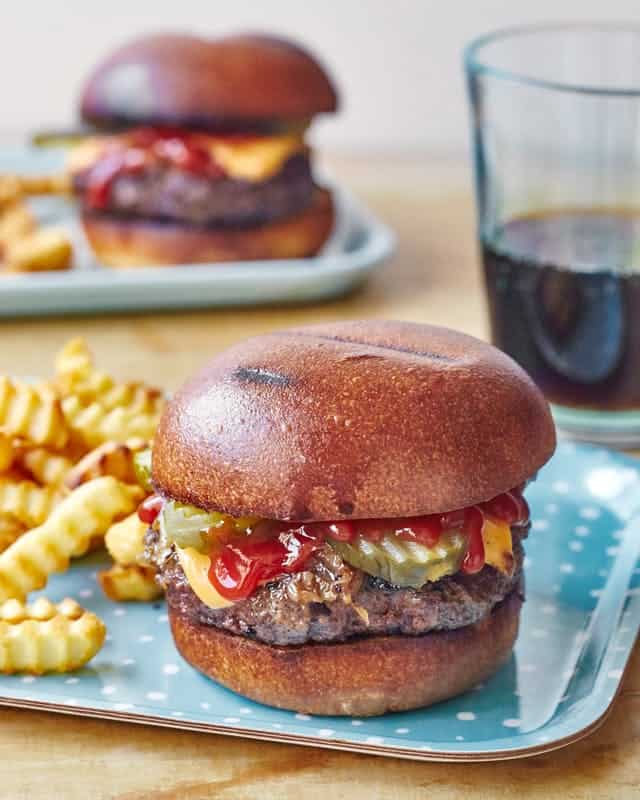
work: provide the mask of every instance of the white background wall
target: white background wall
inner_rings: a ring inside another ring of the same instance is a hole
[[[329,63],[342,89],[345,107],[339,118],[321,123],[317,139],[336,150],[458,153],[466,149],[467,121],[460,53],[466,40],[494,28],[528,21],[619,19],[640,21],[640,0],[535,0],[309,0],[131,0],[1,0],[0,9],[0,134],[4,137],[47,125],[68,125],[74,118],[74,101],[85,74],[92,64],[116,44],[139,33],[160,30],[182,30],[213,34],[246,28],[280,32],[304,39]]]

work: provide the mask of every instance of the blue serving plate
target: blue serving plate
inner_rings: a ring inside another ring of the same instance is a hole
[[[27,315],[224,307],[319,301],[342,295],[361,285],[378,265],[392,254],[396,240],[391,230],[342,187],[334,182],[323,178],[322,183],[332,189],[336,211],[336,220],[332,235],[319,254],[312,258],[182,265],[125,270],[109,269],[97,263],[84,237],[73,206],[61,198],[39,197],[30,204],[41,223],[66,229],[74,242],[74,262],[72,270],[0,276],[0,317]],[[43,174],[62,171],[64,164],[64,150],[21,147],[0,148],[0,173]]]
[[[515,653],[505,667],[488,682],[459,697],[427,709],[366,719],[314,717],[269,708],[249,701],[217,686],[191,669],[174,650],[163,602],[150,605],[114,604],[104,598],[94,579],[103,557],[87,558],[51,581],[46,594],[54,600],[70,595],[105,619],[109,632],[107,643],[89,667],[71,675],[0,677],[0,704],[370,753],[428,760],[495,760],[532,755],[566,745],[586,735],[602,722],[614,700],[640,624],[640,462],[609,450],[561,441],[556,454],[527,491],[534,522],[526,547],[527,600]]]

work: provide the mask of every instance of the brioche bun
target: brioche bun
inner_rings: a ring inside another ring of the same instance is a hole
[[[162,416],[153,449],[153,479],[160,492],[179,501],[240,516],[250,514],[281,520],[309,520],[392,517],[439,513],[485,501],[530,479],[555,449],[555,428],[545,399],[526,373],[506,355],[484,342],[449,329],[404,322],[362,321],[335,323],[281,331],[243,341],[215,357],[169,401]]]
[[[233,127],[239,122],[244,129],[250,123],[305,120],[317,113],[335,111],[338,103],[336,91],[326,71],[309,52],[292,42],[272,36],[247,34],[208,39],[190,35],[161,34],[139,38],[117,49],[95,68],[86,83],[81,96],[81,116],[85,122],[101,126],[118,125],[175,125],[213,129]]]

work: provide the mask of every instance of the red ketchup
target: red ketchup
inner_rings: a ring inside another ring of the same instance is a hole
[[[258,585],[266,582],[280,575],[301,571],[309,557],[322,546],[323,540],[308,533],[303,526],[297,529],[280,531],[275,537],[253,540],[249,538],[226,544],[216,557],[212,558],[209,574],[210,581],[221,595],[230,600],[239,600],[250,596]]]
[[[390,532],[407,541],[416,541],[431,547],[437,544],[442,532],[456,528],[464,531],[468,537],[467,551],[460,569],[469,575],[478,572],[486,565],[482,532],[485,516],[514,525],[527,524],[530,511],[519,489],[514,489],[487,502],[452,512],[414,517],[307,523],[265,521],[258,524],[249,536],[238,537],[212,552],[209,579],[216,590],[225,598],[234,601],[248,598],[259,585],[282,575],[301,571],[312,554],[321,548],[326,538],[344,542],[352,542],[358,535],[375,543]]]
[[[164,499],[159,495],[151,495],[144,500],[139,506],[137,512],[139,518],[144,524],[151,525],[154,523],[160,512],[164,503]]]
[[[158,128],[148,127],[135,130],[114,143],[88,172],[85,198],[88,206],[97,209],[103,209],[108,205],[111,189],[114,181],[120,176],[137,174],[154,167],[173,167],[192,174],[205,176],[213,179],[223,177],[225,173],[221,166],[215,161],[202,136],[195,133],[175,128]]]

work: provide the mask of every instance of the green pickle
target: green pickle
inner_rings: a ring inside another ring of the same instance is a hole
[[[233,518],[221,512],[209,512],[190,505],[170,500],[165,503],[160,516],[160,524],[168,544],[175,544],[180,548],[192,547],[204,553],[209,552],[211,541],[211,534],[215,533],[215,529],[220,528],[228,521],[233,521],[236,532],[243,533],[249,531],[256,521],[254,517]]]
[[[142,488],[149,492],[154,492],[151,477],[151,458],[152,452],[150,448],[140,451],[134,454],[133,462],[135,475],[138,482]]]
[[[391,533],[385,534],[379,542],[374,542],[358,537],[351,543],[337,541],[329,539],[330,544],[347,563],[397,586],[419,588],[428,582],[436,581],[444,576],[458,571],[467,549],[467,539],[461,531],[450,531],[442,534],[437,544],[433,548],[414,541],[406,541]]]

